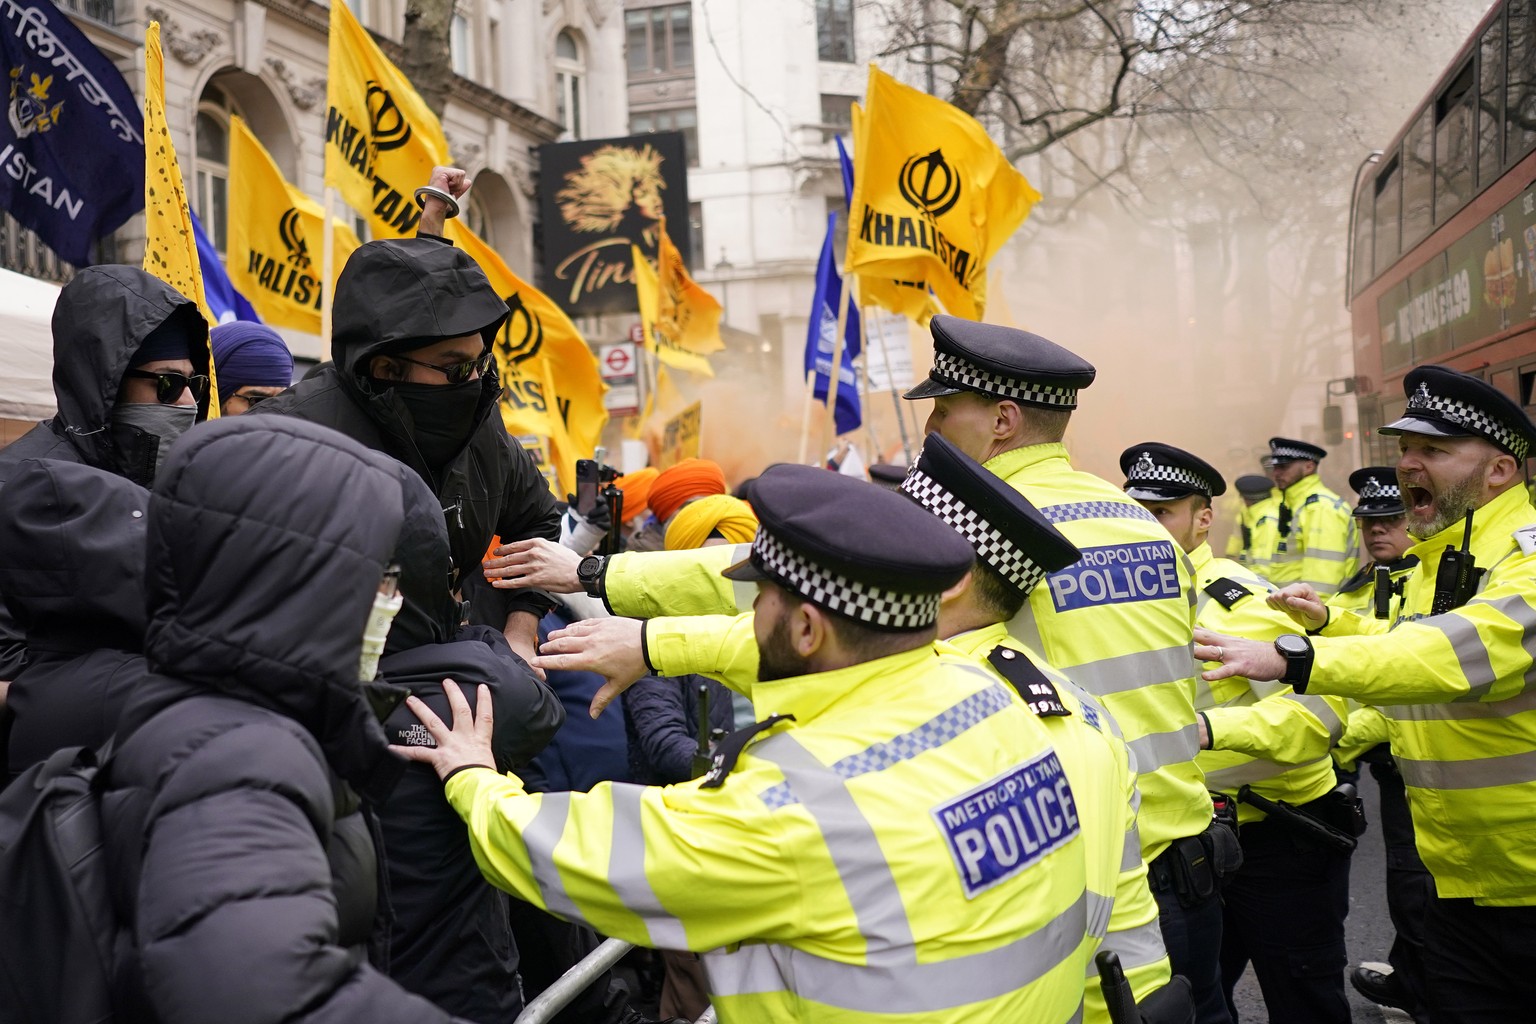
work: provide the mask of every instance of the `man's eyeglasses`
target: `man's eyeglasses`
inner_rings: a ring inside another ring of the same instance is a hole
[[[189,376],[176,371],[152,371],[129,369],[124,376],[139,379],[152,380],[156,382],[156,399],[161,404],[175,404],[185,390],[190,389],[195,400],[200,401],[206,396],[210,379],[205,375],[195,375]]]
[[[245,401],[249,407],[254,407],[261,402],[278,396],[269,394],[236,392],[229,397],[234,398],[239,398]]]
[[[408,363],[437,371],[444,374],[450,384],[463,384],[478,375],[484,375],[492,364],[493,352],[488,350],[475,359],[442,366],[410,358],[402,355],[392,357]]]

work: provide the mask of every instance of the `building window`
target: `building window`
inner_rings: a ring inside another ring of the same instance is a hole
[[[683,132],[687,167],[698,167],[697,113],[694,107],[632,113],[630,120],[630,134],[642,134],[676,130]]]
[[[1503,81],[1504,38],[1503,23],[1496,20],[1485,32],[1480,44],[1480,85],[1478,178],[1480,186],[1486,186],[1496,179],[1502,171]]]
[[[470,34],[470,20],[465,14],[455,12],[451,23],[450,36],[451,68],[457,74],[466,78],[472,78],[474,70],[473,46]]]
[[[567,135],[572,139],[584,138],[583,91],[584,87],[585,67],[579,44],[570,30],[562,30],[556,38],[555,52],[556,86],[556,120],[565,126]]]
[[[696,271],[700,268],[707,266],[704,247],[702,202],[690,202],[689,207],[689,219],[690,269]]]
[[[690,3],[671,6],[629,11],[625,15],[627,64],[630,77],[667,74],[691,71],[694,64]]]
[[[853,0],[816,0],[818,52],[820,60],[843,63],[855,63],[853,27]]]
[[[1400,219],[1402,198],[1400,164],[1395,153],[1377,177],[1376,181],[1372,221],[1375,227],[1375,242],[1373,250],[1372,269],[1373,275],[1382,273],[1399,255],[1401,237],[1400,230]]]
[[[850,153],[852,148],[851,142],[852,120],[851,106],[860,99],[855,96],[822,94],[821,98],[821,121],[823,142],[831,142],[835,136],[843,136],[848,139]]]
[[[1406,252],[1427,234],[1432,224],[1433,174],[1434,113],[1432,108],[1425,108],[1410,127],[1403,146],[1402,250]]]
[[[228,149],[228,112],[216,105],[204,103],[197,113],[195,147],[196,163],[194,207],[206,233],[218,251],[223,254],[227,248]]]
[[[1437,224],[1442,223],[1469,199],[1472,191],[1474,147],[1473,131],[1475,80],[1473,63],[1471,59],[1435,102],[1435,174],[1434,219]]]

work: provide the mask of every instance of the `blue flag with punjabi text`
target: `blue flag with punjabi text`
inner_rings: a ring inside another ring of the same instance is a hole
[[[827,229],[818,263],[813,301],[809,320],[804,362],[805,372],[815,372],[814,397],[823,400],[827,398],[839,309],[842,298],[842,281],[837,271],[834,253],[834,239],[837,213],[828,214]],[[857,370],[853,361],[860,351],[860,330],[857,307],[850,304],[846,318],[835,413],[835,427],[838,435],[857,430],[862,422]]]
[[[214,245],[208,237],[195,212],[189,211],[198,254],[206,304],[219,324],[240,320],[245,321],[262,322],[246,297],[234,287]]]
[[[143,119],[138,103],[119,71],[50,0],[0,0],[0,71],[7,86],[6,115],[0,122],[0,205],[65,260],[76,265],[90,264],[92,245],[144,207],[144,162]]]

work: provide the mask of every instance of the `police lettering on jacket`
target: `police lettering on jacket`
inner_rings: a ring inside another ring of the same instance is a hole
[[[1056,611],[1061,612],[1098,605],[1180,597],[1181,592],[1173,544],[1165,542],[1143,543],[1084,548],[1080,561],[1049,576],[1050,592]]]
[[[931,811],[943,832],[960,872],[962,885],[968,898],[1014,875],[1075,837],[1081,830],[1072,791],[1056,754],[1052,751],[1010,771]]]

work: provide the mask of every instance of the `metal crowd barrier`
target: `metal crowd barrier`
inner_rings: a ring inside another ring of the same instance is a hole
[[[545,1024],[632,949],[634,945],[617,939],[608,938],[553,984],[528,1004],[520,1015],[515,1019],[514,1024]],[[716,1014],[711,1006],[694,1024],[716,1024]]]

